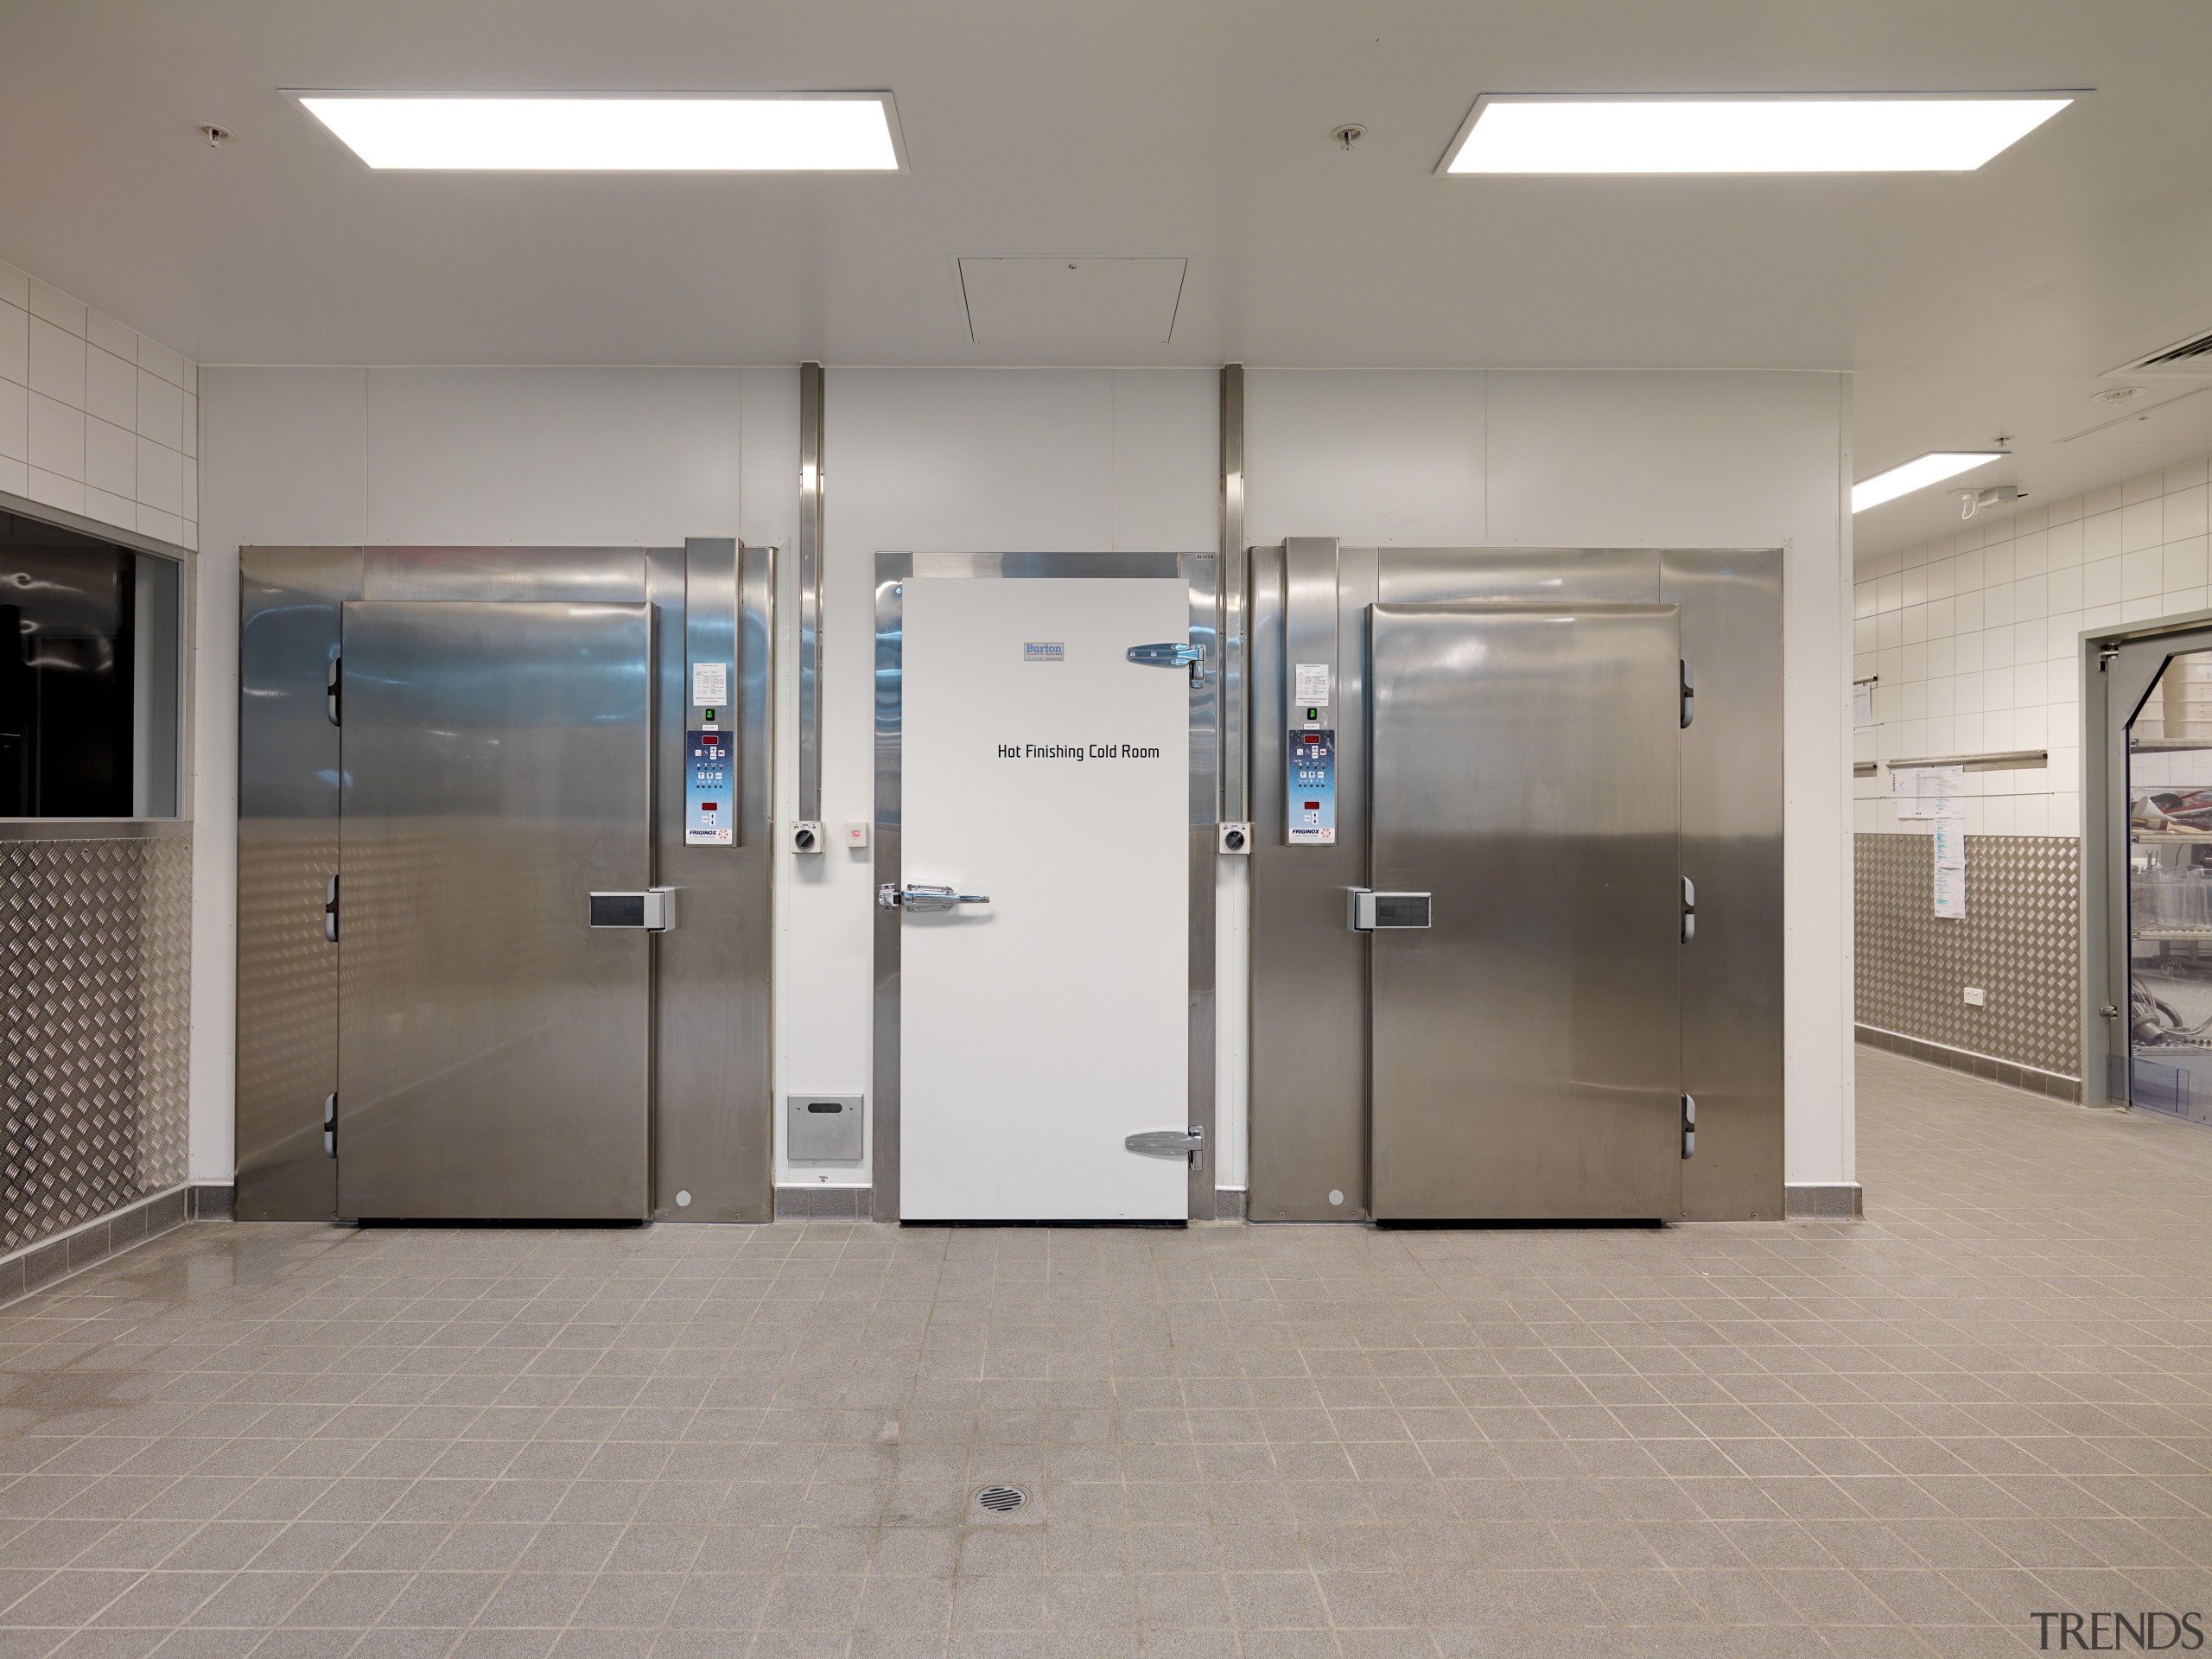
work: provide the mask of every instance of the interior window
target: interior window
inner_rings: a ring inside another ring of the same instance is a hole
[[[15,514],[0,512],[0,817],[44,818],[171,817],[177,813],[180,567],[175,561],[104,542]]]

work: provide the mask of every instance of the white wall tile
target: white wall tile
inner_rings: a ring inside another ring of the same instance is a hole
[[[184,393],[173,383],[142,368],[136,375],[137,433],[166,447],[181,452],[184,447],[182,421]]]
[[[2208,581],[2206,538],[2201,534],[2167,543],[2163,548],[2162,587],[2168,591],[2202,587]]]
[[[0,378],[28,385],[28,342],[29,315],[22,308],[0,301]]]
[[[32,500],[71,512],[82,512],[84,505],[84,489],[80,480],[65,478],[34,466],[29,469],[29,480],[23,493]]]
[[[137,365],[181,389],[184,385],[184,360],[180,354],[141,334],[138,340]]]
[[[84,480],[89,489],[110,493],[127,501],[136,502],[137,484],[137,439],[127,428],[87,415],[84,428]]]
[[[184,522],[180,517],[142,504],[137,509],[137,527],[140,532],[174,544],[183,545]]]
[[[21,496],[28,496],[28,467],[26,463],[19,459],[0,456],[0,491]]]
[[[2153,494],[2149,499],[2132,503],[2123,509],[2121,518],[2122,550],[2126,553],[2156,547],[2164,541],[2162,497]]]
[[[24,387],[10,382],[0,382],[0,457],[21,462],[28,460],[28,392]]]
[[[84,407],[86,377],[86,341],[44,318],[34,315],[29,327],[29,385],[31,390],[79,410]]]
[[[182,477],[185,463],[181,453],[142,437],[136,440],[137,454],[137,498],[144,505],[181,518],[184,505]]]
[[[137,332],[94,308],[87,312],[86,337],[89,344],[126,359],[135,360],[137,344]]]
[[[27,273],[13,265],[0,260],[0,301],[27,311],[29,307],[29,279]]]
[[[84,406],[88,415],[135,432],[137,425],[137,382],[139,373],[133,362],[93,345],[86,351]]]
[[[197,459],[198,452],[198,399],[196,394],[187,393],[182,399],[181,423],[181,448],[185,455]]]
[[[46,320],[81,340],[86,331],[87,307],[67,294],[33,276],[29,280],[27,308],[34,317]]]
[[[35,472],[44,472],[82,485],[84,461],[84,416],[81,411],[33,391],[29,397],[29,461]]]
[[[137,505],[127,496],[111,493],[87,484],[84,491],[85,501],[84,512],[87,517],[124,528],[136,530]]]
[[[1882,756],[2044,747],[2051,757],[2048,767],[1970,776],[1969,831],[1979,834],[2080,834],[2080,637],[2084,632],[2212,607],[2212,460],[2198,460],[1999,520],[1975,523],[1916,549],[1862,563],[1856,572],[1857,647],[1884,677],[1877,699],[1878,730],[1855,738],[1856,751]],[[1880,777],[1869,782],[1875,810],[1853,815],[1888,833],[1918,833],[1923,826],[1895,819]]]

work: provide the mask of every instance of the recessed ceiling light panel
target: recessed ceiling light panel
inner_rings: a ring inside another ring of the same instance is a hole
[[[898,171],[903,166],[891,95],[881,92],[804,94],[490,94],[294,91],[290,94],[372,168],[391,170],[597,172],[657,171]]]
[[[2000,94],[1485,95],[1478,100],[1438,170],[1449,175],[1791,174],[1974,170],[2066,107],[2079,92],[2022,92]]]
[[[1999,450],[1978,452],[1931,452],[1854,484],[1852,490],[1852,510],[1854,514],[2005,457],[2011,452]]]

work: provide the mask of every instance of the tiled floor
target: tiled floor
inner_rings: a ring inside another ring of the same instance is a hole
[[[2206,1610],[2212,1592],[2212,1131],[2076,1107],[1859,1052],[1864,1223],[1688,1226],[1662,1231],[1382,1232],[1327,1227],[963,1231],[828,1224],[637,1232],[433,1232],[200,1224],[0,1314],[0,1659],[20,1656],[1605,1656],[1971,1659],[2034,1643],[2034,1611]],[[1039,1494],[1007,1518],[971,1509],[973,1488],[1003,1480]]]

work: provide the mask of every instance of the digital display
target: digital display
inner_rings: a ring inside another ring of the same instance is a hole
[[[1335,732],[1327,729],[1289,732],[1287,752],[1286,842],[1291,845],[1332,845],[1336,839]]]
[[[734,825],[721,817],[720,805],[732,791],[731,762],[734,757],[724,753],[723,733],[695,729],[687,733],[684,841],[688,846],[734,846]]]

